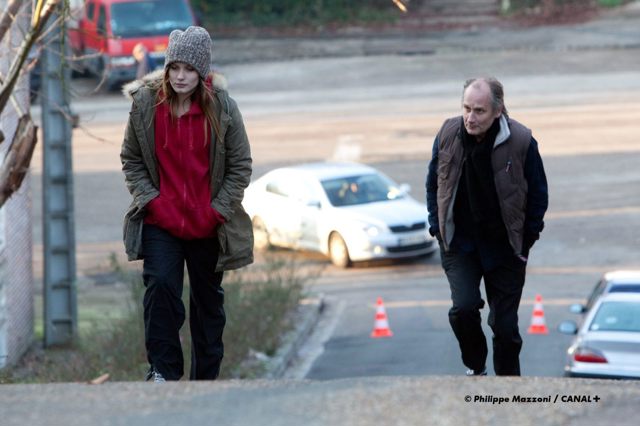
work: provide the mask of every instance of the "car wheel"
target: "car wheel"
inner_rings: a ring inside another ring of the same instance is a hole
[[[346,268],[351,266],[351,260],[349,254],[348,249],[344,240],[339,233],[335,232],[331,234],[329,241],[329,252],[330,258],[333,264],[339,267]]]
[[[254,243],[254,247],[258,250],[262,250],[262,251],[270,249],[272,246],[270,240],[269,234],[265,224],[259,217],[255,217],[252,222],[253,223]]]

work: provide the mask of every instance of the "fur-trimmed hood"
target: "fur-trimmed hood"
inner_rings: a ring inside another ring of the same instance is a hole
[[[164,73],[164,69],[157,69],[157,70],[150,72],[140,79],[135,80],[123,85],[122,92],[129,100],[133,100],[133,95],[136,91],[145,86],[152,88],[156,88],[160,86]],[[216,71],[210,71],[209,76],[213,84],[214,88],[225,90],[227,89],[227,81],[223,74]]]

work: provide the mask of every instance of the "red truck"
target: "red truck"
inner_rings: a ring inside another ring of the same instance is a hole
[[[77,62],[77,70],[82,73],[87,72],[104,78],[108,88],[116,89],[121,83],[135,79],[137,63],[131,54],[136,43],[143,43],[157,66],[162,67],[164,63],[164,56],[170,32],[175,29],[185,29],[191,25],[197,25],[189,0],[77,0],[71,2],[72,19],[69,25],[69,43]]]

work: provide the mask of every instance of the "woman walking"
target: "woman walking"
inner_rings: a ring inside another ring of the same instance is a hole
[[[213,380],[218,376],[223,355],[222,335],[225,323],[224,294],[222,287],[223,271],[244,266],[252,262],[253,235],[250,219],[241,206],[244,190],[250,181],[252,163],[249,144],[240,112],[223,87],[221,78],[210,70],[212,40],[207,31],[199,27],[189,27],[185,31],[174,30],[170,36],[163,69],[125,86],[124,91],[133,101],[121,151],[121,158],[126,185],[134,198],[124,220],[124,243],[129,260],[143,259],[145,344],[150,368],[147,377],[158,383],[183,377],[183,354],[178,333],[186,318],[182,295],[185,264],[188,272],[190,286],[189,317],[192,345],[191,380]]]

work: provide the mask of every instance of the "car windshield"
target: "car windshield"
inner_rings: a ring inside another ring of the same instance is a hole
[[[111,6],[111,23],[112,31],[115,36],[126,37],[164,35],[168,35],[171,30],[176,29],[185,29],[193,23],[191,12],[185,1],[167,0],[149,0],[143,1],[116,3]]]
[[[385,201],[401,198],[403,194],[389,179],[377,174],[366,174],[325,180],[321,181],[322,186],[332,206],[339,207],[362,204]]]
[[[613,301],[609,301],[601,304],[589,328],[590,331],[617,331],[640,332],[640,303],[635,302]]]

